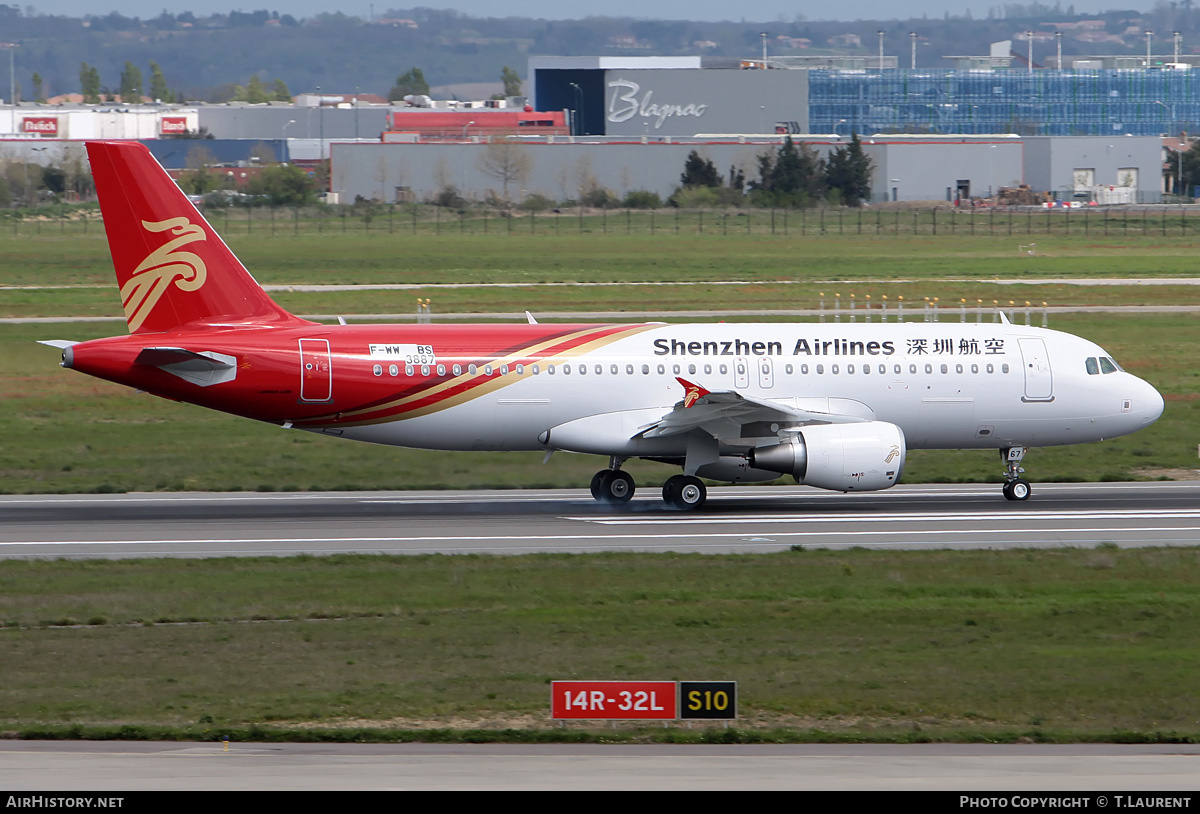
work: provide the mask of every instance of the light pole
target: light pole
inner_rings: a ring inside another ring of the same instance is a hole
[[[1174,51],[1174,61],[1177,65],[1179,62],[1179,58],[1181,42],[1181,32],[1177,31],[1173,31]]]
[[[462,130],[462,140],[466,141],[467,135],[467,131],[469,127],[475,125],[475,121],[472,120],[465,124]]]
[[[1026,30],[1026,35],[1028,43],[1028,73],[1032,75],[1034,67],[1033,58],[1033,30]]]
[[[898,186],[893,186],[892,191],[892,196],[893,202],[898,202]],[[900,179],[896,178],[891,178],[890,181],[893,184],[897,185],[900,183]]]
[[[30,187],[29,172],[29,167],[30,161],[25,161],[25,184],[26,202],[28,206],[34,203],[34,198],[33,191]],[[33,152],[43,152],[47,150],[47,147],[33,147],[29,149]]]
[[[915,71],[916,65],[916,58],[917,32],[910,32],[911,50],[911,61],[910,68]]]
[[[881,73],[883,69],[883,60],[884,52],[883,50],[884,30],[877,30],[878,40],[878,53],[879,55],[878,68]]]
[[[762,47],[762,69],[766,71],[767,63],[767,32],[760,32],[761,43]]]
[[[1154,32],[1150,29],[1145,30],[1146,44],[1146,61],[1145,66],[1147,70],[1151,67],[1151,59],[1152,39]]]
[[[1056,68],[1060,71],[1062,70],[1062,39],[1063,35],[1061,31],[1056,31],[1055,35],[1057,50]]]
[[[291,125],[297,122],[293,119],[294,120],[288,120],[285,124],[282,129],[281,138],[286,139],[286,134],[287,128]]]
[[[318,100],[319,122],[319,160],[324,160],[323,118],[323,102],[320,85],[316,87]]]

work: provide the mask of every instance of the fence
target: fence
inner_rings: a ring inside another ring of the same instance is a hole
[[[360,211],[350,207],[278,208],[266,207],[209,209],[204,214],[221,235],[279,236],[361,234],[455,235],[685,234],[798,236],[802,237],[955,235],[996,236],[1200,236],[1200,207],[1174,206],[1087,207],[1078,209],[1048,209],[1032,207],[962,209],[953,207],[775,210],[757,209],[690,210],[564,209],[541,212],[492,209],[451,210],[438,207],[395,205]],[[96,209],[56,216],[12,215],[0,222],[0,242],[7,238],[103,235],[102,221]]]

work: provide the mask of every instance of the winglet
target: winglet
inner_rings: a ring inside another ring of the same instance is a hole
[[[699,385],[690,382],[680,377],[675,378],[683,387],[685,391],[683,402],[683,408],[691,408],[701,398],[707,395],[711,392]]]

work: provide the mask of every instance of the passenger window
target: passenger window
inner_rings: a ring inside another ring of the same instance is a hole
[[[627,375],[632,375],[634,372],[634,366],[631,364],[627,364],[626,367],[626,371]]]
[[[398,376],[398,366],[393,364],[389,366],[389,375],[393,377]]]
[[[595,364],[594,369],[596,375],[601,375],[603,372],[603,366],[600,364]]]
[[[541,371],[539,366],[541,365],[535,364],[531,366],[531,370],[533,375],[539,375]]]
[[[509,366],[507,364],[500,366],[500,371],[501,375],[507,375],[509,372]]]
[[[437,376],[444,376],[446,372],[445,365],[439,364],[437,367]]]
[[[925,372],[927,375],[933,373],[933,368],[931,364],[926,364],[925,367]]]
[[[695,374],[696,372],[696,366],[693,364],[689,364],[688,369],[689,374]]]
[[[948,373],[948,365],[944,363],[943,362],[940,366],[940,371],[943,375]]]
[[[547,373],[552,376],[555,372],[555,365],[551,363],[547,365]]]
[[[563,364],[562,369],[564,375],[569,375],[571,372],[571,366],[568,364]]]
[[[422,365],[421,370],[421,375],[426,377],[430,375],[430,367],[427,365]]]
[[[679,375],[681,371],[680,365],[676,364],[674,365],[673,366],[673,374],[675,375]]]
[[[1097,358],[1093,357],[1086,358],[1085,364],[1088,375],[1099,375],[1099,364]]]
[[[1100,366],[1102,374],[1109,374],[1117,371],[1117,368],[1110,358],[1106,357],[1100,357]]]
[[[871,368],[870,364],[864,364],[862,368],[864,376],[870,374]]]
[[[525,371],[524,364],[517,364],[515,368],[515,372],[519,375],[523,375]]]
[[[972,364],[971,369],[972,374],[978,374],[979,370],[979,368],[977,364]]]
[[[800,367],[800,371],[802,375],[808,375],[809,371],[809,368],[807,364],[802,364]]]
[[[643,364],[642,367],[642,374],[645,375],[649,375],[650,371],[650,368],[648,364]]]
[[[1006,374],[1010,372],[1010,369],[1008,363],[1003,363],[1001,369],[1002,373]]]
[[[720,373],[723,375],[727,374],[727,365],[723,364],[721,364],[719,368]]]
[[[793,372],[793,365],[789,364],[785,366],[785,370],[786,374],[791,375]]]
[[[817,366],[816,364],[816,373],[819,374],[823,374],[824,372],[824,368],[822,364],[818,364]]]
[[[848,364],[847,367],[847,372],[852,375],[855,371],[854,365],[852,364]]]
[[[831,364],[831,373],[834,374],[838,374],[839,370],[839,366],[837,364],[833,364],[832,366]]]
[[[910,374],[916,374],[917,372],[917,365],[915,364],[910,364],[909,366],[909,370]]]
[[[587,372],[587,366],[584,364],[580,364],[578,367],[578,371],[580,375],[585,375]]]
[[[962,374],[964,370],[963,365],[961,364],[957,364],[956,367],[956,373],[958,374]]]
[[[704,373],[707,375],[711,375],[712,371],[712,367],[711,364],[706,364],[704,367]]]
[[[477,374],[478,367],[474,364],[470,364],[468,368],[469,374],[473,376]]]
[[[661,364],[660,363],[657,367],[657,372],[660,376],[661,375],[665,374],[665,366]]]
[[[406,365],[405,370],[405,375],[409,377],[414,376],[414,368],[410,365]]]
[[[901,365],[897,364],[894,367],[894,372],[896,375],[900,375],[902,373],[902,369]]]
[[[986,371],[989,375],[990,374],[994,373],[994,368],[993,364],[989,363],[986,367]]]
[[[485,365],[484,370],[484,374],[487,376],[491,376],[493,373],[493,368],[491,364]]]
[[[461,375],[462,371],[462,368],[460,364],[454,364],[452,370],[453,374],[456,376]]]
[[[619,372],[619,368],[617,364],[612,364],[610,368],[611,375],[617,375]]]
[[[373,374],[376,376],[381,376],[383,371],[382,365],[376,363],[373,367]]]

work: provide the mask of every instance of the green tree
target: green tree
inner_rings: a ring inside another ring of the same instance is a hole
[[[414,67],[398,77],[395,84],[389,93],[389,101],[398,101],[409,95],[428,95],[430,88],[420,68]]]
[[[144,91],[143,78],[140,69],[127,60],[120,77],[120,87],[119,92],[122,102],[126,103],[135,102],[140,102]]]
[[[703,159],[696,150],[692,150],[686,158],[684,171],[681,175],[680,182],[683,188],[707,187],[714,188],[722,186],[722,179],[711,159]]]
[[[841,201],[848,206],[859,206],[870,197],[870,184],[872,169],[872,161],[864,154],[858,134],[854,133],[848,145],[839,146],[830,154],[825,166],[825,182],[829,189],[839,191]]]
[[[251,194],[266,196],[273,206],[298,206],[313,203],[317,200],[318,181],[303,169],[295,165],[275,164],[263,169],[259,176],[251,181],[249,188]]]
[[[1182,156],[1182,184],[1179,192],[1189,197],[1198,185],[1200,187],[1200,140],[1196,140],[1192,145]]]
[[[174,101],[174,97],[168,86],[166,79],[161,68],[157,62],[151,60],[150,65],[150,96],[153,100],[170,103]]]
[[[101,100],[100,94],[101,88],[98,69],[82,61],[79,73],[81,92],[85,104],[98,104]]]
[[[207,147],[197,143],[189,150],[186,160],[187,170],[180,177],[180,186],[186,193],[200,195],[210,192],[218,187],[217,179],[209,168],[218,162],[214,153]]]
[[[274,80],[274,88],[271,96],[272,100],[288,102],[292,101],[292,97],[288,88],[282,79],[278,78]]]
[[[39,72],[34,72],[32,76],[32,84],[36,102],[41,103],[45,103],[46,100],[44,94],[44,82],[42,77]]]
[[[522,89],[522,82],[520,77],[516,70],[506,65],[502,67],[501,76],[504,88],[503,92],[505,97],[520,96]]]
[[[244,90],[243,98],[238,99],[235,95],[235,100],[248,102],[252,104],[260,104],[268,102],[271,99],[266,90],[260,77],[256,74],[251,76],[250,80]]]
[[[810,205],[824,198],[825,186],[825,164],[813,149],[802,143],[798,148],[789,135],[776,154],[768,152],[758,156],[759,179],[750,184],[755,198],[761,205],[801,207]]]

